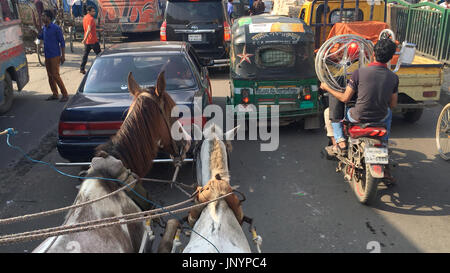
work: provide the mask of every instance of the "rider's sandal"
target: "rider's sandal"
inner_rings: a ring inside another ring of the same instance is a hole
[[[345,156],[347,152],[347,148],[342,148],[337,144],[335,145],[333,145],[332,148],[333,153],[337,155]]]

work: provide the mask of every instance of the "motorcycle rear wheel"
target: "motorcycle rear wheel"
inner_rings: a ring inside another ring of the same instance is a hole
[[[354,192],[356,197],[361,204],[370,205],[374,203],[377,195],[377,189],[380,179],[373,177],[370,172],[369,168],[369,164],[366,164],[364,169],[359,175],[355,174],[352,179],[352,188]]]

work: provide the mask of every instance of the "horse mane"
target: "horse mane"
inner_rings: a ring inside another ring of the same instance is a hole
[[[218,176],[216,175],[220,175],[221,180],[225,180],[229,182],[230,180],[229,171],[227,165],[227,156],[224,152],[221,145],[221,140],[216,136],[214,136],[213,142],[210,146],[210,160],[211,178]],[[225,148],[225,152],[226,154],[226,150]]]
[[[96,150],[96,156],[104,156],[104,152],[121,160],[125,167],[130,169],[140,177],[144,177],[148,173],[151,168],[153,161],[157,154],[159,148],[158,145],[159,130],[154,127],[165,123],[161,121],[160,107],[154,99],[145,95],[141,95],[136,98],[132,110],[124,121],[117,133],[106,143],[98,146]]]

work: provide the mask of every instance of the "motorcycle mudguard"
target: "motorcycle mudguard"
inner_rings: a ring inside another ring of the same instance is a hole
[[[368,167],[371,175],[375,178],[383,178],[384,176],[384,165],[376,164],[367,164],[369,165]]]

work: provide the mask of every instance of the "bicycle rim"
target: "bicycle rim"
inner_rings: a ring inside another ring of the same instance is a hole
[[[441,112],[437,122],[436,131],[436,139],[437,149],[441,157],[445,160],[450,160],[450,104],[447,104]]]

